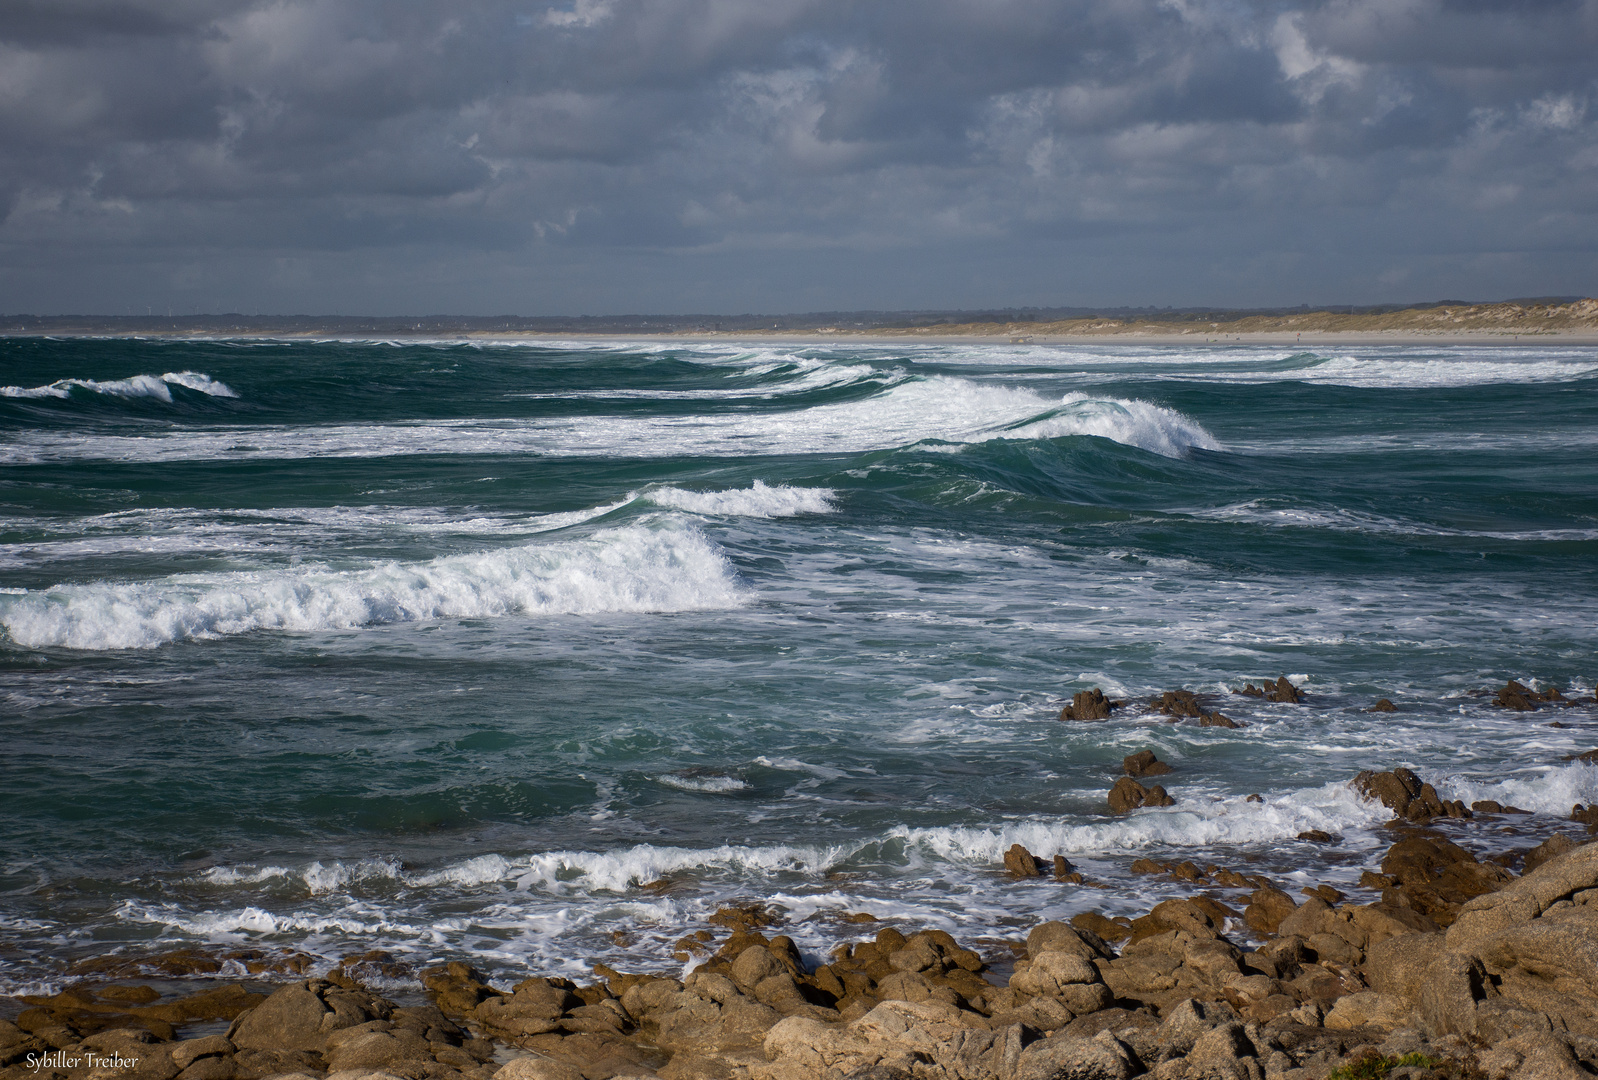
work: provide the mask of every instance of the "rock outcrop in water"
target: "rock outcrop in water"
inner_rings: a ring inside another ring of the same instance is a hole
[[[1100,688],[1095,688],[1090,691],[1077,692],[1073,697],[1072,703],[1064,707],[1057,718],[1062,721],[1099,721],[1108,719],[1112,710],[1120,707],[1124,703],[1107,699]]]
[[[1201,726],[1235,728],[1244,726],[1216,711],[1208,711],[1204,708],[1198,695],[1184,689],[1165,692],[1151,703],[1151,707],[1162,714],[1170,716],[1175,723],[1185,718],[1197,719]]]
[[[1158,760],[1153,750],[1145,749],[1126,756],[1123,760],[1123,771],[1125,775],[1137,779],[1150,776],[1169,774],[1173,768],[1167,763]]]
[[[1259,697],[1272,702],[1289,703],[1301,703],[1305,698],[1304,693],[1282,676],[1274,683],[1266,683],[1257,688],[1250,682],[1242,688],[1233,690],[1234,694],[1245,696]]]
[[[1116,813],[1124,813],[1140,807],[1161,807],[1175,805],[1175,801],[1162,786],[1156,785],[1147,788],[1130,777],[1122,777],[1115,782],[1108,795],[1109,808]]]

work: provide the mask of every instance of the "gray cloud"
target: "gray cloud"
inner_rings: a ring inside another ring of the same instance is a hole
[[[825,0],[594,0],[393,4],[379,0],[18,0],[0,10],[0,304],[10,311],[188,309],[516,312],[837,308],[1062,303],[1260,303],[1598,291],[1598,0],[1334,0],[1294,4],[1220,0],[955,0],[870,4]]]

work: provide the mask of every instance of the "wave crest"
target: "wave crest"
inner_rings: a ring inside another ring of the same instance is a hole
[[[226,384],[203,373],[185,371],[165,373],[159,376],[143,374],[119,380],[63,379],[43,386],[28,388],[13,386],[0,387],[0,397],[27,399],[51,398],[70,399],[74,387],[98,394],[128,399],[137,398],[150,398],[169,403],[173,401],[171,386],[179,386],[213,397],[238,398],[238,394]]]
[[[264,629],[316,631],[444,618],[705,610],[742,606],[747,596],[721,550],[694,529],[632,526],[597,532],[592,538],[442,557],[422,563],[391,562],[349,572],[321,567],[173,576],[149,582],[66,585],[0,597],[0,627],[20,646],[99,650],[147,648],[187,639],[224,637]]]

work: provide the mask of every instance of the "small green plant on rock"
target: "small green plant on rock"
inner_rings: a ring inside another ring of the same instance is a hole
[[[1435,1068],[1444,1063],[1421,1053],[1415,1052],[1396,1057],[1385,1057],[1373,1053],[1355,1062],[1337,1068],[1328,1075],[1327,1080],[1384,1080],[1394,1068],[1405,1067]]]

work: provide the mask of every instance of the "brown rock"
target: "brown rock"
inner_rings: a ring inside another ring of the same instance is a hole
[[[1036,877],[1040,873],[1037,858],[1017,842],[1004,854],[1004,865],[1007,872],[1018,878]]]
[[[1413,772],[1403,767],[1389,772],[1362,771],[1354,779],[1351,784],[1357,792],[1366,798],[1379,801],[1399,816],[1405,815],[1410,805],[1421,792],[1423,784]]]
[[[1301,690],[1292,684],[1284,676],[1278,678],[1275,683],[1264,683],[1262,687],[1255,687],[1251,682],[1241,689],[1234,689],[1232,693],[1244,696],[1260,697],[1270,701],[1284,703],[1299,703],[1306,697]]]
[[[784,967],[772,954],[771,950],[766,946],[756,944],[749,946],[740,953],[732,965],[731,976],[737,983],[745,987],[752,988],[771,976],[784,972]]]
[[[514,1060],[501,1067],[493,1076],[493,1080],[583,1080],[583,1073],[572,1065],[540,1057],[522,1057]]]
[[[1162,714],[1179,718],[1185,717],[1196,718],[1202,716],[1203,712],[1194,693],[1186,690],[1166,691],[1154,704],[1155,708]]]
[[[1420,1017],[1433,1035],[1468,1034],[1474,1031],[1476,1002],[1486,996],[1488,981],[1484,966],[1477,957],[1446,951],[1438,956],[1429,967],[1421,988],[1419,1007]]]
[[[1080,884],[1085,880],[1082,874],[1062,855],[1057,853],[1053,858],[1052,865],[1055,880],[1060,882]]]
[[[1529,874],[1546,862],[1575,848],[1579,845],[1564,833],[1555,833],[1545,841],[1526,853],[1523,864],[1525,873]]]
[[[1211,712],[1203,715],[1200,719],[1200,727],[1216,727],[1234,729],[1246,726],[1229,718],[1219,712]]]
[[[1107,796],[1111,810],[1115,813],[1122,813],[1143,806],[1149,790],[1129,777],[1123,777],[1115,782]]]
[[[1099,913],[1090,911],[1077,914],[1071,918],[1070,923],[1073,928],[1087,931],[1107,942],[1123,940],[1131,936],[1130,924],[1131,920],[1124,917],[1112,919]]]
[[[1366,711],[1371,712],[1396,712],[1397,708],[1391,700],[1386,698],[1381,698]]]
[[[1167,774],[1173,770],[1169,764],[1159,761],[1152,750],[1145,749],[1123,758],[1123,773],[1134,778],[1139,777]]]
[[[185,1070],[196,1061],[211,1056],[233,1055],[236,1051],[235,1045],[224,1036],[213,1035],[206,1037],[178,1042],[171,1046],[170,1051],[173,1063],[180,1070]]]
[[[1250,902],[1243,914],[1244,921],[1252,928],[1263,935],[1272,935],[1276,933],[1282,921],[1295,910],[1298,906],[1288,894],[1276,888],[1261,888],[1251,894]]]
[[[128,986],[110,985],[97,990],[97,996],[104,1000],[123,1002],[139,1005],[146,1004],[159,1000],[160,994],[148,985]]]
[[[1059,717],[1060,721],[1099,721],[1108,719],[1112,708],[1117,704],[1109,701],[1098,687],[1090,691],[1078,692],[1074,694],[1072,704],[1062,709]]]
[[[1338,842],[1340,838],[1321,830],[1316,830],[1312,829],[1297,834],[1297,839],[1306,841],[1310,841],[1320,843],[1331,843]]]
[[[1121,813],[1143,806],[1158,807],[1175,805],[1175,800],[1160,786],[1145,787],[1129,777],[1122,777],[1113,785],[1108,797],[1112,812]]]
[[[386,1003],[370,994],[340,990],[320,979],[284,986],[272,994],[260,1005],[241,1015],[227,1034],[239,1049],[321,1051],[332,1032],[386,1017],[390,1011]]]
[[[1598,828],[1598,803],[1591,806],[1585,806],[1580,803],[1573,804],[1570,820],[1587,825],[1590,832]]]

